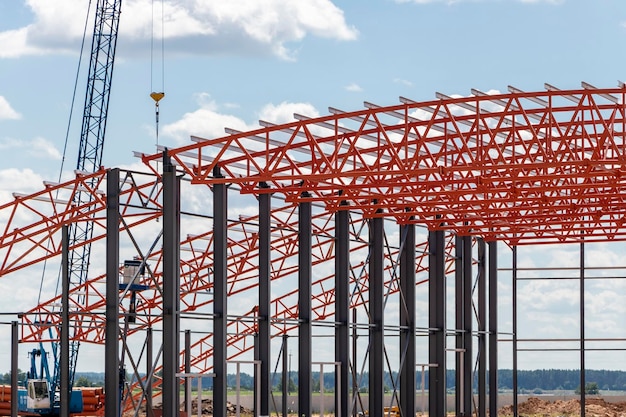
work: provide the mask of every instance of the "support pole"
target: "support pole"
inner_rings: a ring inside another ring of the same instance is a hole
[[[446,308],[445,273],[445,242],[443,230],[429,231],[429,326],[430,330],[429,339],[429,363],[435,365],[429,368],[429,415],[436,417],[446,416],[446,354],[445,350]]]
[[[214,225],[213,223],[214,244],[214,350],[213,359],[215,376],[213,382],[213,412],[215,417],[226,417],[227,411],[226,407],[227,397],[227,369],[226,365],[227,355],[226,339],[227,335],[227,188],[225,184],[213,184]],[[222,178],[220,168],[216,166],[213,173],[215,178]]]
[[[478,304],[477,311],[478,309],[478,417],[486,417],[487,385],[487,318],[486,275],[486,246],[485,242],[482,238],[478,238],[477,242],[478,250],[478,274],[477,278]]]
[[[465,304],[463,299],[464,293],[464,271],[465,261],[464,263],[463,236],[455,235],[455,301],[454,305],[455,317],[455,412],[456,416],[464,416],[464,376],[463,359],[464,354],[463,345],[463,321]]]
[[[191,372],[191,331],[187,329],[185,332],[185,338],[184,340],[185,344],[184,367],[184,371],[188,376]],[[186,377],[184,384],[185,391],[184,392],[184,397],[185,411],[187,412],[187,416],[191,415],[192,410],[190,406],[191,404],[191,386],[192,382],[191,378]],[[197,407],[202,407],[199,403]],[[198,389],[202,389],[199,386]]]
[[[489,404],[490,416],[496,416],[498,408],[498,314],[498,274],[497,251],[497,241],[490,241],[489,244]]]
[[[60,351],[60,385],[59,389],[60,401],[59,417],[69,417],[69,397],[70,393],[69,378],[70,373],[69,366],[69,357],[70,353],[69,344],[69,299],[70,275],[69,271],[70,267],[69,262],[69,226],[62,226],[62,301]],[[51,397],[51,401],[55,400]]]
[[[310,202],[300,202],[299,207],[299,235],[298,258],[298,279],[299,285],[298,298],[299,328],[298,339],[298,366],[298,416],[303,417],[310,417],[312,413],[312,392],[311,388],[312,370],[312,350],[311,346],[312,340],[311,308],[312,274],[312,214]]]
[[[369,243],[369,308],[370,312],[369,331],[369,416],[383,416],[384,406],[384,283],[384,218],[378,217],[370,220]]]
[[[472,415],[473,372],[474,368],[473,351],[473,323],[472,290],[473,286],[472,255],[472,236],[463,236],[463,313],[462,340],[463,344],[462,348],[464,352],[462,364],[463,370],[463,384],[464,388],[463,397],[463,415],[468,416]]]
[[[416,366],[415,362],[416,350],[416,338],[415,325],[416,305],[415,301],[416,285],[416,276],[415,230],[414,224],[400,226],[401,243],[400,268],[400,291],[402,295],[400,305],[400,324],[403,328],[400,334],[400,352],[406,352],[401,361],[400,380],[400,404],[402,416],[415,416]]]
[[[12,321],[11,324],[12,344],[11,345],[11,417],[18,417],[18,368],[19,342],[18,321]]]
[[[146,417],[154,417],[153,410],[153,389],[152,389],[154,380],[153,357],[153,334],[152,327],[148,327],[146,333],[146,377]]]
[[[288,399],[290,391],[289,383],[290,381],[288,365],[288,335],[284,334],[282,337],[282,373],[281,377],[282,391],[282,403],[281,401],[282,415],[284,417],[288,417]]]
[[[513,373],[512,377],[513,393],[513,409],[514,417],[518,417],[518,379],[517,375],[518,367],[518,340],[517,333],[518,329],[517,322],[517,246],[513,246],[512,249],[512,321],[512,328],[513,332],[512,339],[512,357]]]
[[[335,215],[335,312],[337,324],[335,328],[335,362],[339,363],[335,392],[335,408],[337,417],[348,417],[349,391],[349,381],[348,377],[349,363],[349,328],[349,303],[350,299],[349,290],[349,280],[350,266],[349,257],[350,253],[349,228],[349,211],[340,209]]]
[[[179,320],[178,309],[180,293],[180,273],[179,264],[180,250],[179,246],[180,238],[179,224],[180,220],[180,182],[176,175],[176,170],[165,150],[163,165],[163,312],[163,364],[162,399],[163,415],[175,417],[179,415],[180,399],[179,383],[176,375],[179,369]]]
[[[271,378],[271,369],[270,365],[271,357],[271,325],[270,321],[271,315],[271,278],[270,274],[271,266],[271,225],[270,221],[271,209],[271,194],[267,193],[259,194],[258,200],[259,208],[259,266],[259,321],[258,323],[259,333],[256,339],[258,343],[258,356],[256,359],[260,361],[260,392],[256,394],[260,397],[260,407],[259,416],[270,416]],[[261,183],[261,188],[267,188],[267,185]]]
[[[580,416],[585,417],[586,393],[586,380],[585,369],[586,369],[585,358],[585,297],[584,293],[585,289],[585,245],[584,240],[580,244],[580,272],[579,270],[580,292],[580,351],[580,385],[581,389],[580,406]]]
[[[118,368],[119,364],[119,325],[118,321],[119,313],[119,186],[119,169],[111,169],[107,174],[107,208],[106,261],[106,296],[105,355],[105,417],[117,417],[121,414],[120,407],[119,378]]]

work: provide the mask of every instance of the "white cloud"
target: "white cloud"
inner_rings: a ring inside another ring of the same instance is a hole
[[[465,2],[475,2],[473,3],[482,2],[489,2],[487,1],[495,2],[504,0],[396,0],[397,3],[415,3],[419,4],[442,3],[453,4]],[[566,0],[513,0],[522,3],[540,3],[559,4],[563,4]]]
[[[345,86],[345,90],[352,92],[361,92],[364,90],[359,85],[355,83],[348,84],[350,85]]]
[[[295,120],[293,116],[295,113],[312,118],[319,117],[319,113],[315,107],[308,103],[297,103],[283,102],[278,105],[268,104],[264,106],[259,114],[259,118],[262,120],[277,124],[289,123]]]
[[[0,150],[22,150],[25,154],[35,158],[58,160],[61,160],[61,154],[56,148],[53,143],[46,139],[41,137],[37,137],[31,140],[21,140],[6,138],[0,141]]]
[[[5,119],[19,119],[21,118],[21,114],[20,114],[14,110],[8,101],[2,96],[0,96],[0,120]]]
[[[413,86],[413,83],[411,81],[399,78],[396,78],[392,81],[394,81],[394,83],[402,84],[406,86],[411,87]]]
[[[127,45],[140,44],[144,46],[150,41],[153,33],[158,38],[162,33],[172,52],[188,54],[239,53],[273,54],[286,59],[293,59],[293,53],[287,45],[301,40],[308,35],[343,40],[354,40],[357,36],[357,30],[346,23],[343,12],[329,0],[311,0],[292,2],[281,0],[233,0],[226,2],[200,2],[193,0],[163,0],[164,27],[160,28],[161,2],[154,9],[155,20],[153,29],[153,2],[149,0],[127,0],[123,3],[120,21],[120,36],[124,36]],[[34,15],[34,22],[24,27],[0,33],[0,57],[17,57],[25,55],[76,52],[85,25],[86,1],[77,7],[76,0],[24,0]],[[87,21],[87,32],[91,31],[91,17]]]

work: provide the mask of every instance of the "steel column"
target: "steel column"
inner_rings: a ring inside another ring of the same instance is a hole
[[[62,282],[62,304],[60,338],[60,355],[59,359],[60,373],[60,385],[59,389],[60,401],[60,417],[69,417],[69,403],[70,387],[69,382],[70,376],[69,361],[70,363],[69,330],[69,293],[70,289],[69,240],[69,230],[68,226],[62,226],[62,272],[61,276]],[[50,401],[55,401],[52,397]]]
[[[429,415],[435,417],[444,417],[446,413],[446,354],[445,350],[446,308],[445,265],[445,243],[443,230],[429,231],[429,326],[430,330],[429,337],[429,363],[436,366],[429,368]]]
[[[153,389],[152,389],[154,381],[153,356],[153,334],[152,327],[148,327],[146,331],[146,389],[146,417],[153,417]]]
[[[464,378],[463,379],[464,364],[462,359],[463,345],[463,328],[464,302],[463,297],[464,281],[464,262],[463,237],[455,234],[455,301],[454,305],[455,317],[455,406],[455,412],[456,416],[461,416],[464,404],[464,392],[463,388]]]
[[[184,371],[188,376],[191,372],[191,330],[185,330],[184,337],[185,354],[184,355]],[[190,403],[191,405],[191,388],[192,380],[186,376],[184,384],[184,397],[185,411],[187,412],[187,416],[191,416],[192,410],[187,408]],[[202,389],[199,386],[198,389]]]
[[[10,394],[11,402],[11,417],[18,417],[18,370],[19,340],[18,321],[11,321],[11,327],[12,340],[11,347],[11,396]]]
[[[227,207],[227,184],[213,184],[213,199],[214,215],[213,226],[214,246],[213,250],[214,256],[214,326],[213,343],[214,347],[213,362],[215,376],[213,380],[213,403],[214,417],[226,417],[227,411],[226,407],[227,397],[227,346],[226,342],[227,334]],[[213,174],[216,179],[222,177],[219,167],[215,167]]]
[[[478,256],[478,273],[477,278],[478,304],[477,308],[478,312],[478,385],[478,417],[486,417],[487,389],[487,298],[486,291],[487,287],[486,266],[486,246],[485,241],[481,238],[477,238]]]
[[[416,353],[416,336],[415,327],[416,305],[415,299],[416,291],[416,266],[415,225],[400,225],[400,246],[401,250],[400,259],[400,325],[402,329],[400,335],[401,366],[400,371],[400,404],[402,416],[415,416],[416,369],[415,359]]]
[[[586,367],[585,360],[585,297],[584,293],[585,289],[585,244],[583,240],[580,244],[580,269],[579,273],[580,289],[580,302],[580,351],[580,385],[581,389],[580,406],[580,416],[585,417],[586,391],[586,378],[585,371]]]
[[[349,213],[346,209],[335,213],[335,320],[337,324],[335,328],[335,361],[341,364],[336,379],[340,381],[335,388],[335,405],[336,415],[340,417],[348,417],[349,393],[349,381],[348,377],[349,363],[349,351],[348,347],[350,342],[349,331],[349,307],[350,295],[349,288],[350,258]]]
[[[456,255],[455,266],[455,310],[456,318],[455,322],[456,332],[456,395],[455,400],[456,407],[455,412],[458,417],[472,414],[472,387],[473,377],[472,332],[472,321],[473,317],[472,300],[472,236],[456,236],[455,238]]]
[[[384,301],[384,218],[369,219],[370,228],[369,233],[369,326],[369,415],[383,416],[384,400]]]
[[[290,378],[288,366],[288,335],[284,334],[282,337],[282,373],[281,377],[282,391],[281,405],[282,411],[282,417],[288,417],[288,398],[290,391],[290,385],[289,387]]]
[[[311,386],[312,372],[311,368],[312,354],[311,294],[312,290],[312,214],[310,202],[299,203],[299,223],[298,228],[299,232],[298,255],[298,312],[299,316],[298,335],[298,416],[303,417],[310,417],[312,412],[312,393]]]
[[[105,350],[105,390],[106,394],[105,401],[105,417],[118,417],[121,412],[120,408],[119,361],[119,258],[119,169],[111,169],[107,174],[107,223],[106,246],[106,303]]]
[[[259,332],[256,340],[258,344],[258,356],[256,359],[260,360],[260,383],[256,386],[260,386],[260,392],[255,395],[260,395],[260,410],[258,415],[263,416],[270,416],[271,378],[271,369],[270,365],[271,357],[271,322],[270,324],[271,312],[270,306],[271,300],[271,225],[270,221],[271,207],[271,194],[264,193],[259,195],[258,199],[259,209],[259,232],[258,236],[259,260],[259,320],[258,324]],[[266,184],[261,184],[261,188],[266,188]]]
[[[180,394],[178,380],[176,376],[179,369],[179,320],[178,309],[180,285],[179,251],[180,233],[179,229],[180,213],[180,195],[179,180],[176,175],[176,170],[169,157],[164,151],[163,172],[163,305],[163,364],[162,399],[163,415],[175,417],[179,415]]]
[[[489,241],[489,293],[488,297],[489,309],[489,406],[490,416],[497,416],[498,404],[498,310],[498,274],[497,251],[497,241]]]
[[[518,331],[517,322],[517,246],[513,246],[512,249],[512,329],[513,333],[512,338],[512,357],[513,373],[512,377],[513,393],[513,409],[514,417],[518,417],[518,380],[517,376],[518,366],[518,344],[517,329]]]

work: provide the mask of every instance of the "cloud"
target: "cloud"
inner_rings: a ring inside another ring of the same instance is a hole
[[[147,51],[153,34],[158,38],[163,35],[172,52],[185,54],[252,53],[265,55],[270,54],[286,59],[293,59],[293,53],[287,44],[300,41],[308,35],[341,40],[355,40],[358,34],[357,30],[346,22],[343,11],[333,4],[332,0],[311,0],[292,2],[281,0],[234,0],[226,2],[200,2],[192,0],[165,0],[153,8],[152,0],[127,0],[123,2],[119,33],[124,37],[125,45],[138,46]],[[18,29],[0,32],[0,57],[11,58],[28,55],[77,52],[85,23],[86,1],[77,6],[76,0],[24,0],[34,15],[33,23]],[[91,31],[91,17],[87,21],[87,33]],[[161,4],[164,25],[161,29]],[[153,25],[153,12],[156,17]]]
[[[20,114],[13,109],[8,101],[2,96],[0,96],[0,120],[5,119],[11,119],[15,120],[21,118],[21,114]]]
[[[0,141],[0,150],[4,151],[9,150],[22,150],[25,154],[35,158],[58,160],[62,157],[60,152],[56,148],[53,143],[46,139],[41,137],[37,137],[31,140],[21,140],[6,138]]]
[[[465,2],[471,2],[475,3],[482,2],[498,2],[503,0],[394,0],[398,3],[412,3],[421,4],[442,3],[453,4]],[[566,0],[514,0],[522,3],[538,3],[559,4],[563,4]]]
[[[411,81],[399,78],[396,78],[392,81],[395,83],[402,84],[406,86],[411,87],[413,86],[413,83]]]
[[[344,87],[345,89],[346,90],[352,92],[361,92],[363,91],[362,87],[355,83],[352,83]]]

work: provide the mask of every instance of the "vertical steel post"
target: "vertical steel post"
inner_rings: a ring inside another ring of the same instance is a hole
[[[487,287],[486,266],[486,246],[485,242],[482,238],[478,238],[477,242],[478,250],[478,272],[477,276],[478,306],[478,378],[478,417],[486,417],[487,388],[487,300],[486,291]]]
[[[350,340],[349,333],[349,305],[350,297],[349,289],[350,257],[349,224],[349,211],[340,209],[335,215],[335,320],[337,324],[335,328],[335,361],[340,363],[336,380],[335,394],[335,405],[336,415],[343,417],[348,417],[349,389],[348,371],[349,367],[349,344]]]
[[[282,391],[282,402],[281,400],[282,416],[284,417],[288,417],[288,399],[290,391],[289,386],[290,379],[288,365],[288,335],[284,334],[282,337],[282,373],[281,377]]]
[[[214,352],[213,356],[215,376],[213,380],[213,403],[214,417],[226,417],[227,411],[226,407],[227,397],[227,347],[226,343],[227,331],[227,188],[225,184],[213,184],[213,193],[214,219],[213,221],[214,247],[214,316]],[[222,178],[220,168],[216,166],[213,173],[215,178]]]
[[[260,392],[255,394],[260,396],[260,408],[258,416],[270,416],[271,376],[271,369],[270,365],[271,357],[271,325],[270,321],[271,315],[270,307],[271,301],[271,278],[270,274],[271,262],[271,226],[270,222],[271,206],[271,194],[267,193],[263,193],[258,196],[259,212],[259,233],[258,237],[259,241],[258,245],[259,249],[259,312],[258,323],[259,333],[256,339],[258,346],[257,350],[258,354],[257,358],[260,362]],[[261,188],[267,188],[267,184],[260,184]]]
[[[148,327],[146,331],[146,417],[153,417],[153,389],[152,389],[154,381],[153,356],[153,334],[152,327]]]
[[[512,328],[513,332],[512,339],[512,355],[513,373],[512,377],[513,393],[513,409],[514,417],[518,417],[518,380],[517,376],[518,366],[518,344],[517,329],[518,331],[517,322],[517,246],[513,246],[512,249]]]
[[[105,352],[105,417],[118,417],[120,412],[119,371],[118,373],[119,360],[119,280],[119,169],[111,169],[107,174],[107,218],[106,223],[107,227],[106,242],[106,299]]]
[[[62,226],[62,300],[60,350],[60,385],[59,389],[60,399],[60,417],[69,417],[69,403],[70,387],[69,383],[70,375],[69,364],[70,360],[69,333],[69,299],[70,283],[69,246],[69,226]],[[51,401],[55,400],[51,397]]]
[[[464,416],[463,408],[464,406],[464,369],[463,356],[464,337],[463,332],[464,302],[463,298],[464,294],[464,254],[463,245],[464,241],[462,236],[455,235],[455,301],[454,305],[455,317],[455,394],[455,416]]]
[[[312,392],[311,388],[312,370],[312,349],[311,345],[312,339],[311,309],[312,273],[312,214],[310,202],[300,202],[299,207],[299,218],[298,271],[298,282],[299,286],[298,301],[299,324],[298,343],[298,415],[302,417],[310,417],[312,412]]]
[[[498,310],[498,273],[497,250],[497,241],[489,241],[489,293],[488,297],[489,311],[489,404],[490,416],[497,416],[498,404]]]
[[[378,217],[369,220],[370,227],[369,234],[369,311],[370,315],[369,326],[369,415],[382,416],[384,407],[384,222],[384,218]]]
[[[444,230],[429,231],[429,326],[430,330],[429,339],[429,363],[437,366],[429,368],[429,415],[439,417],[446,416],[446,354],[445,350],[446,344],[445,336],[446,324],[445,253],[445,243]]]
[[[11,350],[11,417],[18,417],[18,368],[19,342],[18,321],[11,321],[11,328],[12,339]]]
[[[191,331],[187,329],[184,334],[185,338],[184,339],[185,350],[184,361],[184,371],[188,376],[191,372]],[[189,377],[185,377],[184,386],[184,397],[185,411],[187,412],[187,416],[190,416],[192,411],[188,406],[191,404],[191,386],[192,382]],[[198,407],[201,407],[201,404],[198,404]],[[202,389],[199,386],[198,389]]]
[[[179,415],[180,399],[179,384],[176,375],[179,369],[179,334],[178,308],[180,285],[179,252],[180,233],[179,229],[180,213],[180,190],[175,168],[165,150],[163,165],[163,288],[163,362],[162,400],[163,415],[175,417]]]
[[[416,266],[415,225],[409,224],[400,226],[401,245],[400,264],[400,294],[402,295],[400,303],[400,325],[402,329],[400,333],[400,352],[405,352],[404,357],[401,361],[400,378],[400,384],[401,416],[415,416],[416,368],[415,360],[416,354],[416,334],[415,327],[416,305],[415,299],[416,289]]]
[[[584,240],[580,244],[580,269],[579,273],[580,289],[580,347],[580,376],[581,398],[580,396],[581,417],[585,417],[586,393],[586,378],[585,371],[586,367],[585,362],[585,297],[584,293],[585,289],[585,245]]]

